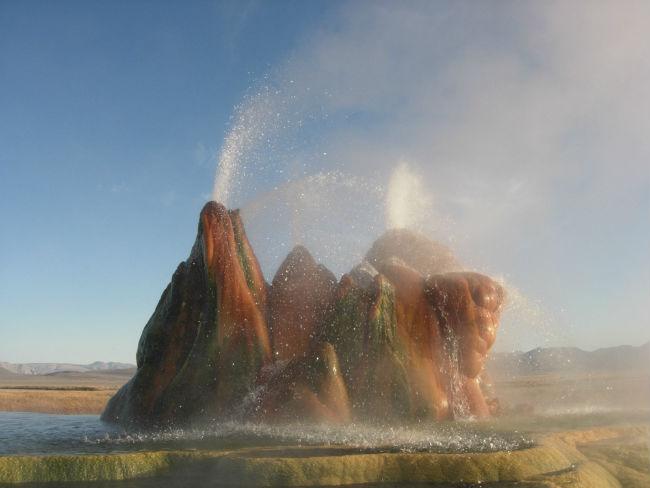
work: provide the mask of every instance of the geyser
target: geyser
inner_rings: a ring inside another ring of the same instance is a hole
[[[412,231],[392,229],[375,242],[363,261],[338,280],[303,247],[296,247],[282,264],[270,286],[266,283],[239,214],[212,200],[201,211],[197,237],[188,259],[179,265],[142,334],[137,351],[137,374],[111,400],[101,418],[127,426],[155,427],[231,419],[275,421],[323,421],[340,423],[378,419],[401,421],[489,416],[495,399],[485,398],[482,386],[483,365],[494,341],[504,297],[503,287],[488,277],[464,270],[448,248]]]
[[[422,187],[420,175],[413,171],[407,162],[401,161],[394,169],[390,178],[386,196],[386,220],[387,228],[418,228],[423,223],[418,220],[425,216],[430,216],[431,197]]]

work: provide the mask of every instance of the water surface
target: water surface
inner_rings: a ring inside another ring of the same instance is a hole
[[[239,447],[278,446],[322,446],[350,448],[365,452],[421,451],[440,452],[484,452],[519,449],[530,445],[531,441],[517,431],[505,432],[490,425],[476,422],[432,423],[397,426],[348,425],[342,426],[303,424],[274,425],[232,422],[215,423],[201,428],[168,430],[153,432],[128,432],[121,428],[101,421],[97,415],[59,415],[27,413],[0,412],[0,455],[13,454],[77,454],[170,449],[230,449]]]

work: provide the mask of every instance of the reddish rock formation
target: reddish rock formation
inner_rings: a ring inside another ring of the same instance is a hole
[[[450,395],[461,393],[468,403],[467,407],[472,414],[481,417],[490,416],[490,408],[483,395],[480,385],[480,377],[489,351],[495,341],[504,294],[503,288],[491,279],[477,273],[464,272],[430,276],[425,282],[425,292],[436,313],[441,333],[444,337],[447,350],[444,369]],[[461,390],[456,391],[450,381],[458,381]]]
[[[488,277],[475,273],[448,271],[462,268],[449,249],[416,233],[401,229],[389,231],[377,240],[367,255],[368,260],[374,262],[395,288],[396,298],[397,327],[401,344],[407,350],[405,363],[407,368],[416,415],[441,419],[460,415],[489,416],[491,411],[481,388],[481,375],[488,352],[494,342],[504,295],[502,287]]]
[[[274,354],[274,360],[288,360],[305,355],[314,339],[317,327],[321,324],[331,305],[336,286],[336,277],[323,266],[316,263],[308,251],[303,246],[296,246],[280,266],[273,280],[269,300],[270,307],[269,318]]]
[[[407,229],[391,229],[376,240],[366,256],[366,260],[381,272],[383,265],[396,258],[425,276],[463,270],[462,267],[450,249],[442,244],[432,240],[421,234]]]
[[[246,239],[238,214],[229,212],[220,204],[211,201],[202,209],[197,238],[188,260],[180,265],[143,332],[138,348],[137,359],[138,370],[134,378],[121,389],[109,403],[103,415],[103,419],[127,424],[148,425],[173,424],[196,418],[230,414],[255,384],[261,367],[271,361],[271,351],[263,307],[266,301],[266,291],[258,263]]]
[[[180,264],[143,332],[137,352],[138,373],[110,401],[102,418],[126,425],[157,426],[244,415],[247,419],[346,422],[353,420],[446,419],[461,415],[488,416],[498,403],[485,400],[480,381],[484,363],[495,338],[504,292],[491,278],[474,273],[458,272],[460,265],[446,247],[406,230],[391,230],[376,241],[363,263],[342,277],[338,285],[330,271],[315,262],[307,250],[297,246],[282,263],[270,287],[266,283],[237,211],[228,211],[221,205],[210,201],[201,212],[198,235],[188,260]]]

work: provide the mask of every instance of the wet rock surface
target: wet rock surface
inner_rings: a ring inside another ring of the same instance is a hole
[[[102,419],[126,426],[150,427],[171,426],[218,419],[321,421],[339,423],[376,418],[391,420],[449,419],[468,416],[487,417],[494,400],[485,398],[481,381],[484,364],[496,337],[500,311],[505,298],[502,287],[487,276],[465,271],[448,248],[410,230],[390,230],[376,241],[364,261],[338,280],[301,245],[293,249],[279,268],[270,286],[266,283],[237,211],[229,211],[217,202],[209,202],[201,212],[197,238],[188,259],[178,267],[143,332],[137,352],[137,373],[108,404]]]
[[[122,388],[108,404],[101,418],[125,425],[155,426],[187,422],[191,419],[211,417],[230,414],[256,384],[260,369],[271,361],[271,350],[266,321],[266,287],[257,260],[248,243],[237,212],[228,212],[221,204],[210,202],[202,209],[197,237],[189,258],[180,264],[141,336],[137,354],[137,372],[133,379]]]
[[[297,245],[280,266],[273,280],[270,292],[270,309],[269,324],[272,339],[274,360],[279,361],[288,360],[306,355],[317,331],[317,327],[321,324],[332,304],[336,287],[336,278],[330,271],[315,261],[306,248]]]

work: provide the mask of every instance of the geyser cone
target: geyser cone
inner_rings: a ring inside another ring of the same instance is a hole
[[[273,280],[270,295],[270,326],[275,360],[287,360],[305,355],[316,333],[331,305],[336,287],[336,278],[329,270],[315,261],[306,248],[296,245],[280,266]]]
[[[503,288],[488,277],[475,273],[458,271],[462,266],[448,248],[420,234],[403,229],[389,231],[376,241],[367,255],[367,260],[376,266],[380,275],[385,277],[394,290],[394,312],[396,327],[396,337],[393,343],[406,370],[409,410],[412,416],[439,419],[470,415],[484,417],[490,414],[481,386],[481,377],[487,355],[495,340],[501,306],[504,299]]]
[[[238,254],[246,280],[248,286],[252,293],[256,303],[262,311],[266,310],[268,298],[267,295],[267,284],[265,280],[259,263],[254,253],[251,245],[245,232],[243,222],[239,210],[230,210],[229,215],[233,228]]]
[[[215,202],[210,202],[202,209],[197,237],[188,261],[181,263],[144,330],[140,340],[137,357],[138,370],[135,376],[109,403],[103,415],[104,419],[129,424],[149,425],[184,422],[198,416],[228,415],[255,384],[260,367],[270,360],[271,352],[265,317],[266,289],[257,260],[252,252],[237,213],[227,211],[224,206]]]
[[[430,239],[424,235],[408,229],[400,228],[389,230],[376,240],[366,255],[366,260],[380,271],[383,265],[392,259],[396,258],[425,276],[430,275],[462,270],[462,266],[449,248],[438,242]]]
[[[188,260],[180,264],[143,332],[137,352],[138,373],[110,401],[102,418],[128,425],[149,426],[176,424],[197,420],[242,416],[246,419],[345,422],[353,420],[440,419],[471,415],[482,417],[490,414],[480,381],[485,360],[494,341],[504,294],[501,287],[485,275],[459,271],[460,265],[448,248],[408,230],[391,230],[375,242],[364,261],[338,281],[301,246],[294,248],[279,268],[270,288],[266,283],[237,211],[229,211],[222,205],[211,201],[202,209],[197,237]],[[272,345],[266,321],[271,325]]]

